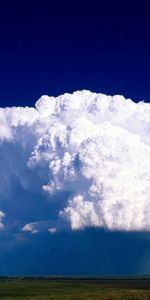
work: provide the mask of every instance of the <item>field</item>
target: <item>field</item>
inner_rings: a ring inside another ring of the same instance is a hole
[[[76,278],[77,279],[48,278],[42,279],[38,278],[18,278],[14,279],[10,278],[0,278],[0,299],[15,300],[81,300],[92,300],[132,300],[130,299],[139,300],[150,300],[150,279],[116,279],[101,279],[90,279]]]

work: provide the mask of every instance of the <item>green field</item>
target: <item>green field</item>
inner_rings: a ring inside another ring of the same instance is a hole
[[[32,300],[86,300],[84,299],[91,300],[89,299],[98,300],[132,300],[130,299],[139,300],[150,300],[149,280],[109,280],[97,280],[99,279],[91,280],[71,280],[62,280],[40,279],[6,279],[4,280],[0,280],[0,299],[11,300],[9,299]]]

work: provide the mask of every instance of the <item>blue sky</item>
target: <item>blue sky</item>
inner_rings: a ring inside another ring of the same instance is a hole
[[[51,1],[40,1],[8,1],[4,5],[0,4],[0,107],[15,106],[26,106],[33,107],[41,95],[57,96],[66,92],[71,92],[84,89],[99,93],[111,95],[119,94],[132,99],[136,102],[143,100],[150,103],[149,83],[150,61],[149,55],[150,49],[150,28],[149,23],[150,9],[139,1],[132,7],[128,0],[125,5],[121,5],[119,1],[101,1],[99,7],[87,7],[77,4],[63,5],[50,4]],[[50,206],[48,196],[43,193],[39,192],[40,186],[49,180],[48,165],[44,162],[36,166],[30,173],[26,166],[27,159],[34,143],[35,136],[28,131],[18,130],[18,136],[11,148],[8,142],[0,144],[1,149],[0,153],[2,176],[0,188],[0,210],[6,213],[5,227],[0,233],[0,275],[41,275],[105,275],[150,274],[150,244],[149,231],[137,230],[109,230],[108,226],[104,228],[95,228],[86,226],[75,231],[58,222],[58,232],[52,234],[46,230],[57,223],[56,214],[60,208],[60,198],[64,204],[68,196],[68,191],[52,196]],[[22,230],[24,224],[38,222],[38,234],[32,234],[31,230]],[[22,152],[23,138],[30,141],[25,152]],[[80,167],[76,159],[76,168]],[[9,132],[4,131],[9,139]],[[38,151],[43,151],[39,146]],[[19,160],[16,166],[17,156]]]
[[[89,89],[94,91],[112,94],[122,94],[137,101],[143,99],[149,99],[149,71],[150,67],[149,56],[150,45],[149,40],[150,29],[149,28],[149,8],[139,1],[133,6],[128,1],[123,5],[116,1],[102,1],[98,8],[89,6],[75,4],[63,5],[49,4],[49,1],[35,1],[30,1],[30,5],[27,1],[14,1],[12,5],[10,0],[8,3],[1,5],[0,18],[0,43],[1,51],[0,62],[1,68],[0,73],[1,85],[0,96],[1,106],[12,105],[33,105],[40,95],[46,94],[51,95],[58,95],[68,91],[73,91],[79,89]]]

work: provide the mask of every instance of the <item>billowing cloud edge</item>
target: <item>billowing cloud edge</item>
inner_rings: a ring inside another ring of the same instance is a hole
[[[63,222],[73,230],[77,230],[88,227],[106,228],[110,230],[123,230],[127,231],[138,230],[150,230],[150,145],[150,104],[142,102],[136,103],[119,95],[109,96],[84,90],[56,97],[42,96],[36,103],[34,108],[22,107],[0,108],[0,145],[1,149],[0,166],[3,174],[0,186],[0,195],[8,194],[11,202],[12,186],[20,185],[24,191],[45,195],[51,206],[51,199],[56,197],[60,193],[68,196],[61,196],[55,208],[58,214],[50,228],[59,228]],[[35,229],[32,221],[21,228],[25,231],[33,233]]]

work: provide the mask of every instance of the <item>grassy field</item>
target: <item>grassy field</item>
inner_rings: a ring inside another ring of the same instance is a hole
[[[4,280],[0,280],[0,299],[11,300],[9,299],[32,300],[91,300],[132,300],[130,299],[139,300],[150,300],[150,285],[149,287],[150,280],[116,280],[97,280],[99,279],[91,280],[60,280],[20,279],[12,279],[10,280],[6,279]]]

